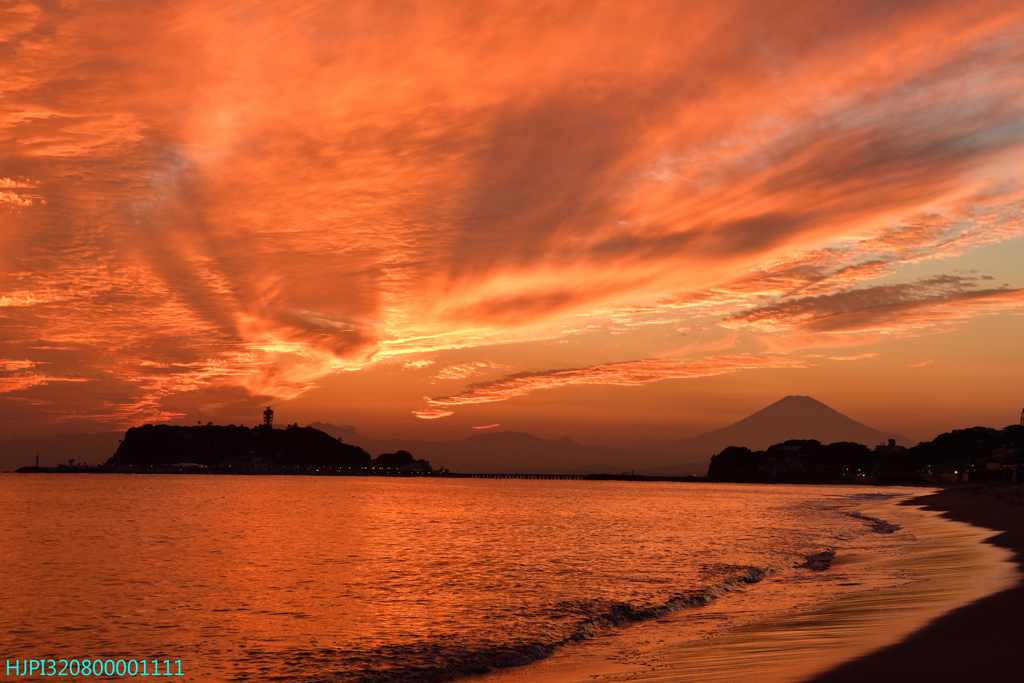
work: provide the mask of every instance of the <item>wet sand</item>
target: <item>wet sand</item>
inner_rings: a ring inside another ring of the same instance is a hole
[[[813,679],[813,683],[860,683],[869,679],[872,683],[917,681],[940,682],[951,681],[1024,681],[1024,583],[1018,581],[1013,587],[982,599],[939,618],[900,642],[843,665]],[[1024,488],[1006,485],[947,489],[937,494],[914,500],[912,504],[925,504],[925,509],[941,511],[943,517],[998,531],[987,543],[1012,551],[1014,562],[1021,564],[1024,559]]]
[[[1021,680],[1017,660],[1024,612],[1020,569],[1024,506],[973,490],[954,490],[903,501],[907,508],[890,501],[865,512],[900,523],[921,540],[894,557],[838,557],[831,571],[863,572],[865,568],[902,576],[895,584],[849,594],[812,605],[784,608],[766,617],[752,611],[746,623],[736,621],[735,601],[744,597],[730,595],[729,628],[715,630],[715,608],[680,612],[667,619],[617,630],[561,650],[544,661],[479,677],[488,683],[606,683],[635,680],[671,682],[753,681],[830,683],[904,681]],[[777,595],[781,607],[786,595]],[[757,591],[773,590],[768,584]]]

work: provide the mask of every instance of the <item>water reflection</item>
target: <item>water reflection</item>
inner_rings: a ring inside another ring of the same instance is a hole
[[[543,655],[597,616],[662,606],[757,569],[785,573],[791,599],[833,589],[828,578],[792,568],[826,547],[873,548],[908,542],[898,534],[880,535],[847,513],[863,503],[858,489],[569,481],[373,479],[367,478],[1,475],[0,504],[6,558],[0,576],[7,621],[1,640],[11,657],[181,659],[191,680],[268,679],[355,680],[392,676],[400,681],[521,662]]]

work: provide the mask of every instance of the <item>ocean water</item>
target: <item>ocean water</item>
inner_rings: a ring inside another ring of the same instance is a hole
[[[877,488],[526,480],[318,477],[249,477],[148,475],[0,475],[0,605],[0,644],[7,660],[52,659],[179,661],[186,681],[440,681],[531,662],[596,635],[606,636],[664,616],[699,622],[702,609],[714,604],[718,630],[794,605],[818,601],[843,591],[868,590],[900,579],[864,564],[860,574],[838,585],[826,568],[834,553],[886,555],[916,540],[885,521],[859,512],[870,503],[907,494],[906,490]]]

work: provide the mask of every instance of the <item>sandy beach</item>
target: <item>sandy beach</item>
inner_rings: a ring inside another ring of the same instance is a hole
[[[838,557],[831,572],[863,573],[865,567],[902,578],[893,584],[843,595],[816,605],[801,605],[716,633],[714,608],[678,614],[659,622],[636,625],[567,648],[542,661],[481,676],[488,683],[552,683],[641,680],[680,683],[684,681],[749,681],[796,682],[1020,680],[1017,661],[1024,600],[1019,563],[1024,536],[1021,492],[1015,488],[969,488],[947,490],[866,507],[867,512],[902,524],[920,540],[898,556],[886,558]],[[769,584],[756,590],[772,590]]]
[[[1020,681],[1024,675],[1021,661],[1024,606],[1024,584],[1019,581],[1011,587],[940,617],[902,641],[862,658],[852,661],[813,679],[813,683],[841,683],[870,680],[874,683],[893,681]],[[980,486],[948,489],[909,502],[942,513],[942,517],[997,531],[986,543],[1009,550],[1019,565],[1024,555],[1024,490],[1019,486]]]

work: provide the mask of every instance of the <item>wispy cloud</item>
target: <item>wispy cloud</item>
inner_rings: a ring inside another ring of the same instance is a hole
[[[417,418],[425,420],[431,420],[444,418],[453,415],[453,412],[440,409],[426,409],[422,410],[412,411]]]
[[[494,381],[472,384],[457,395],[426,399],[431,406],[451,406],[502,401],[529,394],[535,391],[577,385],[599,385],[638,386],[668,379],[686,379],[711,376],[753,369],[788,368],[808,367],[806,361],[779,357],[762,357],[740,354],[739,355],[711,357],[695,361],[654,359],[610,364],[585,368],[519,373]]]
[[[0,177],[0,204],[6,204],[10,207],[28,207],[37,204],[45,204],[45,200],[42,195],[26,192],[26,190],[38,187],[39,183],[31,180],[4,178]]]
[[[402,13],[360,0],[333,6],[266,1],[255,14],[248,3],[175,0],[125,11],[120,3],[100,1],[77,13],[53,4],[7,3],[0,27],[0,159],[0,354],[49,345],[79,349],[46,359],[56,376],[74,368],[107,379],[112,411],[166,420],[175,396],[227,387],[286,400],[308,394],[328,376],[386,360],[419,363],[429,354],[458,351],[436,377],[471,381],[477,348],[600,332],[624,344],[655,325],[686,328],[707,355],[720,353],[700,331],[721,322],[736,332],[763,335],[766,348],[863,343],[884,336],[924,333],[982,313],[1021,307],[1018,294],[978,283],[870,285],[900,267],[1020,236],[1024,139],[1024,6],[992,0],[945,0],[924,4],[791,2],[783,9],[751,1],[625,3],[405,3]],[[578,364],[600,366],[601,350],[591,350]],[[178,369],[158,374],[146,361]]]
[[[863,344],[869,339],[906,336],[945,329],[973,316],[1020,308],[1024,303],[1024,291],[1010,288],[981,288],[979,278],[972,276],[942,275],[908,283],[872,286],[813,296],[792,298],[745,311],[726,319],[726,324],[740,325],[759,332],[785,336],[779,343],[792,345],[802,342],[814,345],[829,345],[829,341],[839,343],[851,337]]]
[[[74,378],[60,377],[30,373],[4,377],[0,377],[0,394],[12,392],[22,391],[33,387],[42,386],[55,382],[87,382],[91,380],[84,378]]]
[[[38,187],[39,183],[38,182],[22,178],[20,179],[13,179],[0,177],[0,188],[31,188]]]
[[[508,365],[494,363],[489,361],[474,361],[448,366],[439,371],[435,376],[436,379],[447,380],[456,380],[465,379],[483,374],[495,369],[511,369]]]
[[[35,367],[38,363],[28,360],[22,360],[0,359],[0,371],[7,372],[29,369]]]

